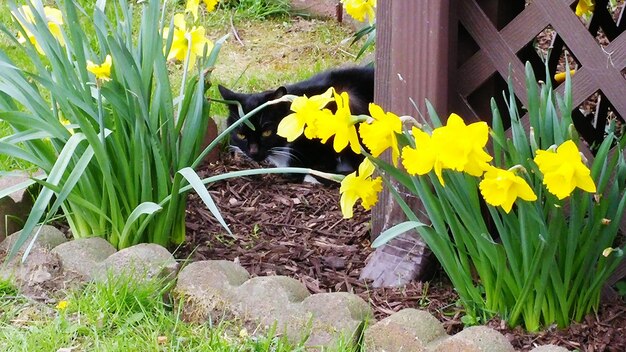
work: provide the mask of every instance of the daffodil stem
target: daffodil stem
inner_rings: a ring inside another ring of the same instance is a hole
[[[101,143],[104,144],[104,118],[101,90],[101,83],[99,79],[96,82],[97,97],[98,113],[99,134],[100,140]]]

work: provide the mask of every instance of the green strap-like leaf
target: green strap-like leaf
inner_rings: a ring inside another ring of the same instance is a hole
[[[231,231],[225,221],[221,215],[217,206],[210,195],[206,188],[197,174],[193,169],[188,167],[180,170],[179,172],[189,183],[207,206],[213,215],[223,227],[230,235],[234,237]]]
[[[41,159],[35,155],[20,148],[12,144],[0,141],[0,155],[5,155],[9,156],[26,161],[39,167],[45,169],[49,166],[48,162]]]
[[[18,249],[27,241],[32,231],[43,215],[55,191],[48,188],[44,188],[36,199],[30,214],[27,219],[21,234],[14,244],[13,248],[9,251],[9,260],[16,254]],[[48,177],[48,181],[52,184],[57,185],[60,181],[75,153],[78,145],[86,139],[83,133],[77,133],[70,138],[61,152],[55,164],[50,171]],[[23,259],[25,259],[29,252],[38,235],[39,230],[32,238],[28,247],[24,254]]]
[[[163,208],[156,203],[150,202],[143,202],[136,207],[131,213],[128,218],[123,228],[121,237],[120,242],[124,244],[124,239],[126,239],[131,228],[135,221],[142,215],[150,215],[161,210]]]
[[[418,227],[427,226],[426,224],[416,221],[407,221],[396,225],[382,232],[373,242],[371,246],[375,248],[385,244],[394,238],[403,233]]]

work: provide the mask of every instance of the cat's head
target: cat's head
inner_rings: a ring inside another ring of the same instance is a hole
[[[252,130],[247,124],[243,123],[233,130],[230,137],[231,145],[235,146],[255,161],[259,162],[276,155],[280,155],[286,152],[287,143],[286,139],[277,135],[277,127],[282,118],[289,114],[289,103],[280,103],[266,107],[252,116],[247,120],[255,127]],[[287,94],[286,87],[281,87],[273,91],[249,94],[234,92],[220,85],[218,88],[224,100],[236,101],[240,103],[244,114],[249,112],[264,103],[271,100],[277,99]],[[231,125],[240,118],[238,105],[229,105],[229,110],[228,125]]]

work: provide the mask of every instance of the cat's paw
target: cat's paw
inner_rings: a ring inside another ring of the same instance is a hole
[[[303,182],[313,184],[322,184],[316,178],[311,175],[306,175],[303,180]]]

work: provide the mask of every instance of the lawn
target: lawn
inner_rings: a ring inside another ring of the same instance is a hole
[[[292,351],[299,346],[292,346],[283,338],[271,335],[252,338],[247,330],[234,324],[212,325],[210,321],[203,325],[189,324],[181,321],[179,312],[163,301],[164,287],[158,281],[139,283],[135,280],[121,278],[107,283],[91,283],[83,291],[72,291],[55,302],[44,304],[19,295],[14,287],[6,281],[0,281],[0,351],[83,351],[87,350],[106,351],[266,351]]]

